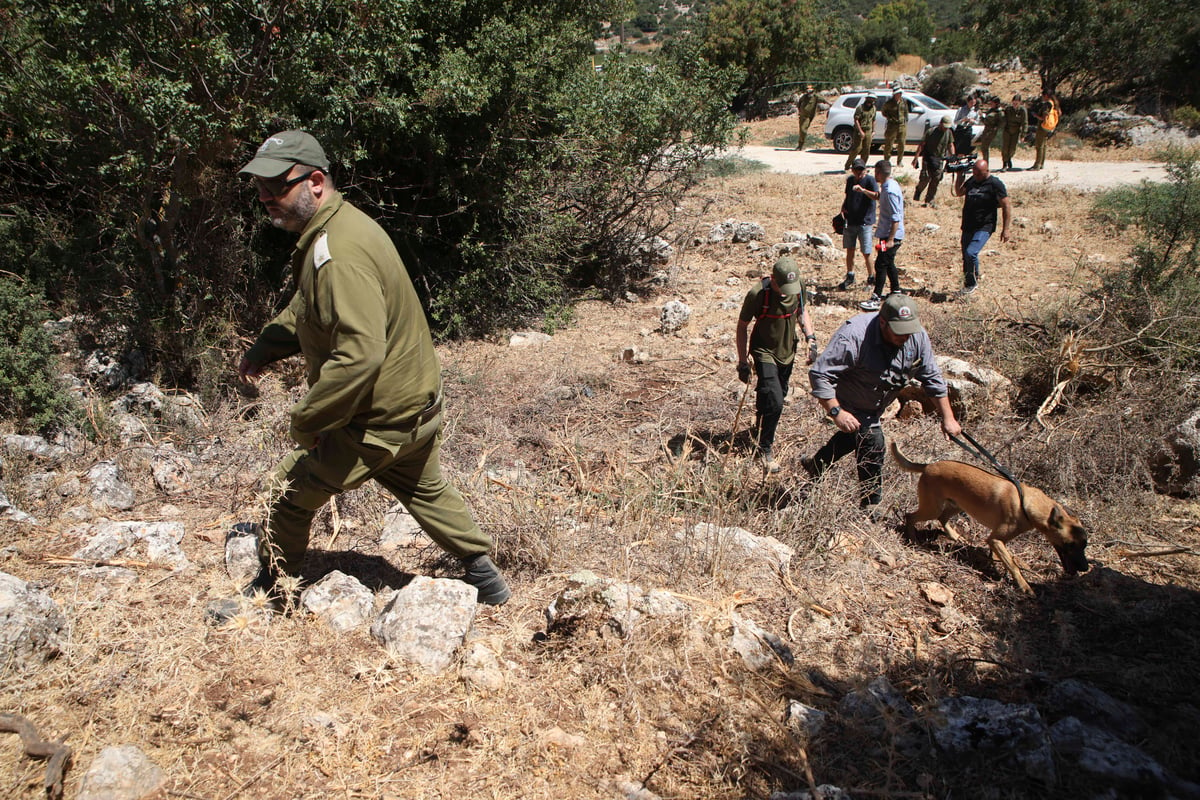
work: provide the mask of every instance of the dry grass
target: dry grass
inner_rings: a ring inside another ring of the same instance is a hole
[[[70,622],[65,654],[36,673],[0,675],[0,706],[29,717],[47,737],[64,737],[77,752],[71,782],[106,745],[136,743],[168,772],[167,796],[213,798],[613,797],[618,780],[640,781],[662,798],[766,798],[773,790],[807,788],[806,773],[874,797],[1078,797],[1095,789],[1064,765],[1062,786],[1039,787],[1002,760],[947,762],[927,747],[905,751],[836,711],[841,694],[884,674],[920,709],[950,694],[1037,703],[1057,679],[1082,677],[1136,707],[1148,725],[1144,749],[1183,777],[1200,778],[1191,741],[1200,712],[1192,674],[1200,643],[1200,508],[1149,494],[1141,459],[1146,447],[1191,399],[1180,392],[1163,403],[1163,376],[1094,367],[1089,374],[1120,376],[1119,386],[1078,380],[1042,429],[1029,413],[1044,399],[1066,325],[1079,318],[1097,269],[1120,260],[1129,245],[1092,226],[1074,227],[1088,199],[1046,186],[1013,198],[1030,225],[984,260],[984,288],[970,305],[946,301],[958,282],[957,211],[913,209],[914,229],[936,220],[942,231],[914,236],[900,256],[904,283],[918,291],[936,349],[1004,370],[1023,391],[1016,404],[972,418],[972,430],[1022,475],[1078,510],[1092,527],[1093,572],[1067,582],[1045,540],[1029,534],[1012,545],[1040,594],[1026,599],[988,559],[978,528],[970,545],[900,535],[898,512],[913,505],[912,481],[889,469],[884,486],[891,524],[868,523],[856,510],[853,464],[840,464],[817,486],[800,479],[799,461],[832,432],[806,396],[801,370],[780,431],[781,477],[766,480],[749,459],[746,416],[731,430],[741,391],[731,362],[736,304],[769,259],[741,244],[683,248],[669,288],[630,304],[582,303],[575,324],[533,351],[476,341],[443,348],[448,407],[444,460],[481,523],[496,537],[499,562],[513,580],[516,597],[502,609],[481,608],[474,635],[500,656],[506,683],[492,692],[467,684],[456,669],[430,678],[389,659],[364,630],[336,636],[315,619],[251,614],[220,630],[201,621],[206,601],[237,589],[222,568],[222,541],[229,523],[257,516],[259,480],[286,448],[286,410],[297,388],[268,378],[256,419],[233,407],[213,410],[210,431],[175,445],[197,455],[192,492],[172,499],[153,494],[143,451],[98,445],[68,466],[81,472],[101,457],[117,457],[146,500],[122,519],[181,519],[194,569],[178,574],[142,567],[131,584],[48,562],[45,555],[71,553],[87,534],[69,510],[83,501],[22,489],[39,465],[6,457],[5,487],[41,524],[0,523],[1,569],[39,584],[57,600]],[[418,574],[453,574],[433,546],[383,553],[377,543],[387,497],[368,487],[345,497],[314,526],[309,576],[340,568],[382,592]],[[840,200],[841,178],[758,175],[712,181],[684,239],[729,216],[761,222],[774,242],[784,230],[821,231]],[[571,572],[582,568],[687,598],[693,618],[643,625],[625,640],[597,623],[547,633],[544,610]],[[699,521],[777,537],[797,551],[786,576],[692,537]],[[785,639],[796,664],[752,673],[724,646],[733,609]],[[841,261],[803,264],[820,294],[812,312],[823,343],[860,296],[835,292]],[[914,458],[957,457],[930,418],[888,422],[886,432]],[[22,758],[12,737],[0,740],[4,797],[39,797],[40,764]],[[789,698],[832,713],[825,732],[808,742],[782,723]],[[659,306],[674,296],[693,306],[693,320],[680,336],[656,333]],[[919,593],[924,580],[948,586],[959,614],[946,616]],[[649,364],[624,363],[618,353],[631,344],[650,351]],[[1135,554],[1173,547],[1187,551],[1156,558]],[[1054,236],[1038,233],[1045,219],[1061,222]]]

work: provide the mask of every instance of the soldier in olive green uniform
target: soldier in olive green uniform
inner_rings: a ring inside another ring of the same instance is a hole
[[[493,544],[473,520],[460,494],[442,477],[439,461],[442,396],[439,363],[423,311],[405,268],[386,231],[337,193],[328,174],[328,160],[315,138],[301,131],[286,131],[268,138],[241,173],[255,177],[261,202],[275,226],[300,234],[291,262],[295,292],[288,306],[265,327],[238,367],[242,380],[254,380],[269,363],[301,352],[306,360],[308,391],[291,409],[290,435],[299,447],[280,462],[273,479],[273,502],[260,546],[260,572],[243,593],[264,592],[277,607],[287,598],[275,580],[282,575],[298,575],[308,546],[310,525],[315,514],[332,496],[374,479],[399,499],[435,543],[464,562],[466,582],[477,587],[479,602],[498,604],[507,601],[511,592],[487,555]],[[209,612],[215,618],[227,617],[227,605]]]
[[[907,102],[903,99],[901,89],[896,89],[890,99],[885,102],[881,109],[886,125],[882,153],[884,159],[889,161],[894,148],[899,163],[904,158],[908,110]]]
[[[1012,159],[1015,153],[1017,145],[1024,133],[1027,126],[1027,110],[1023,107],[1021,96],[1018,94],[1013,97],[1012,103],[1004,109],[1004,139],[1002,149],[1002,171],[1013,169]]]
[[[1036,126],[1034,146],[1035,152],[1035,160],[1030,170],[1040,170],[1044,168],[1048,140],[1058,125],[1060,114],[1060,109],[1057,101],[1048,91],[1044,91],[1037,106],[1037,110],[1033,115]]]
[[[845,163],[844,170],[849,170],[855,158],[862,158],[865,162],[869,157],[872,143],[876,112],[874,94],[867,94],[854,115],[854,137],[851,149]]]
[[[808,130],[816,114],[818,106],[818,98],[812,85],[807,85],[805,91],[797,100],[799,135],[797,150],[803,150],[805,145]]]
[[[757,451],[764,470],[769,473],[779,472],[781,468],[772,455],[773,443],[787,393],[797,348],[797,322],[808,343],[808,364],[817,358],[817,346],[812,324],[804,299],[804,287],[795,259],[783,256],[775,264],[771,275],[755,285],[746,295],[739,316],[736,337],[739,380],[748,384],[751,372],[750,357],[754,359],[754,370],[758,377],[756,388],[757,427],[758,432]]]
[[[982,117],[983,130],[975,142],[976,146],[980,149],[980,158],[986,162],[989,157],[989,150],[991,142],[1004,123],[1004,113],[1000,106],[1000,98],[992,95],[987,102],[987,107]]]
[[[951,124],[954,118],[948,114],[940,120],[938,125],[928,130],[918,148],[913,161],[913,167],[921,166],[920,176],[914,195],[914,201],[920,201],[922,193],[926,192],[925,205],[936,208],[935,198],[943,176],[947,157],[955,154]]]

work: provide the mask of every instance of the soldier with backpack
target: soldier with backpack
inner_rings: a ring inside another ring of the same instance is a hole
[[[756,389],[757,435],[756,452],[766,473],[777,473],[782,468],[772,455],[772,447],[788,389],[798,342],[797,325],[808,344],[808,363],[815,362],[818,352],[814,330],[804,299],[804,287],[795,259],[785,256],[775,263],[771,275],[763,278],[746,294],[739,316],[736,338],[739,378],[744,384],[749,382],[751,372],[750,359],[752,355],[757,379]]]

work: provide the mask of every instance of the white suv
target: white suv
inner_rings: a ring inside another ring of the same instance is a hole
[[[859,91],[839,96],[828,108],[824,136],[832,141],[835,151],[839,153],[849,153],[853,140],[854,112],[869,91]],[[908,122],[905,140],[908,144],[921,143],[928,127],[936,126],[946,114],[954,114],[955,110],[935,99],[915,91],[902,90],[902,97],[908,104]],[[884,88],[870,91],[876,96],[876,122],[872,141],[877,145],[882,143],[885,135],[886,124],[881,111],[883,104],[892,96],[892,90]],[[978,136],[982,131],[982,125],[974,125],[973,136]]]

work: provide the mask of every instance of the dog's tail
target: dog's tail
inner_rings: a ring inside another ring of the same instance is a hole
[[[893,457],[903,471],[914,473],[923,473],[927,465],[922,463],[913,462],[907,459],[900,451],[895,442],[890,442],[890,451]]]

